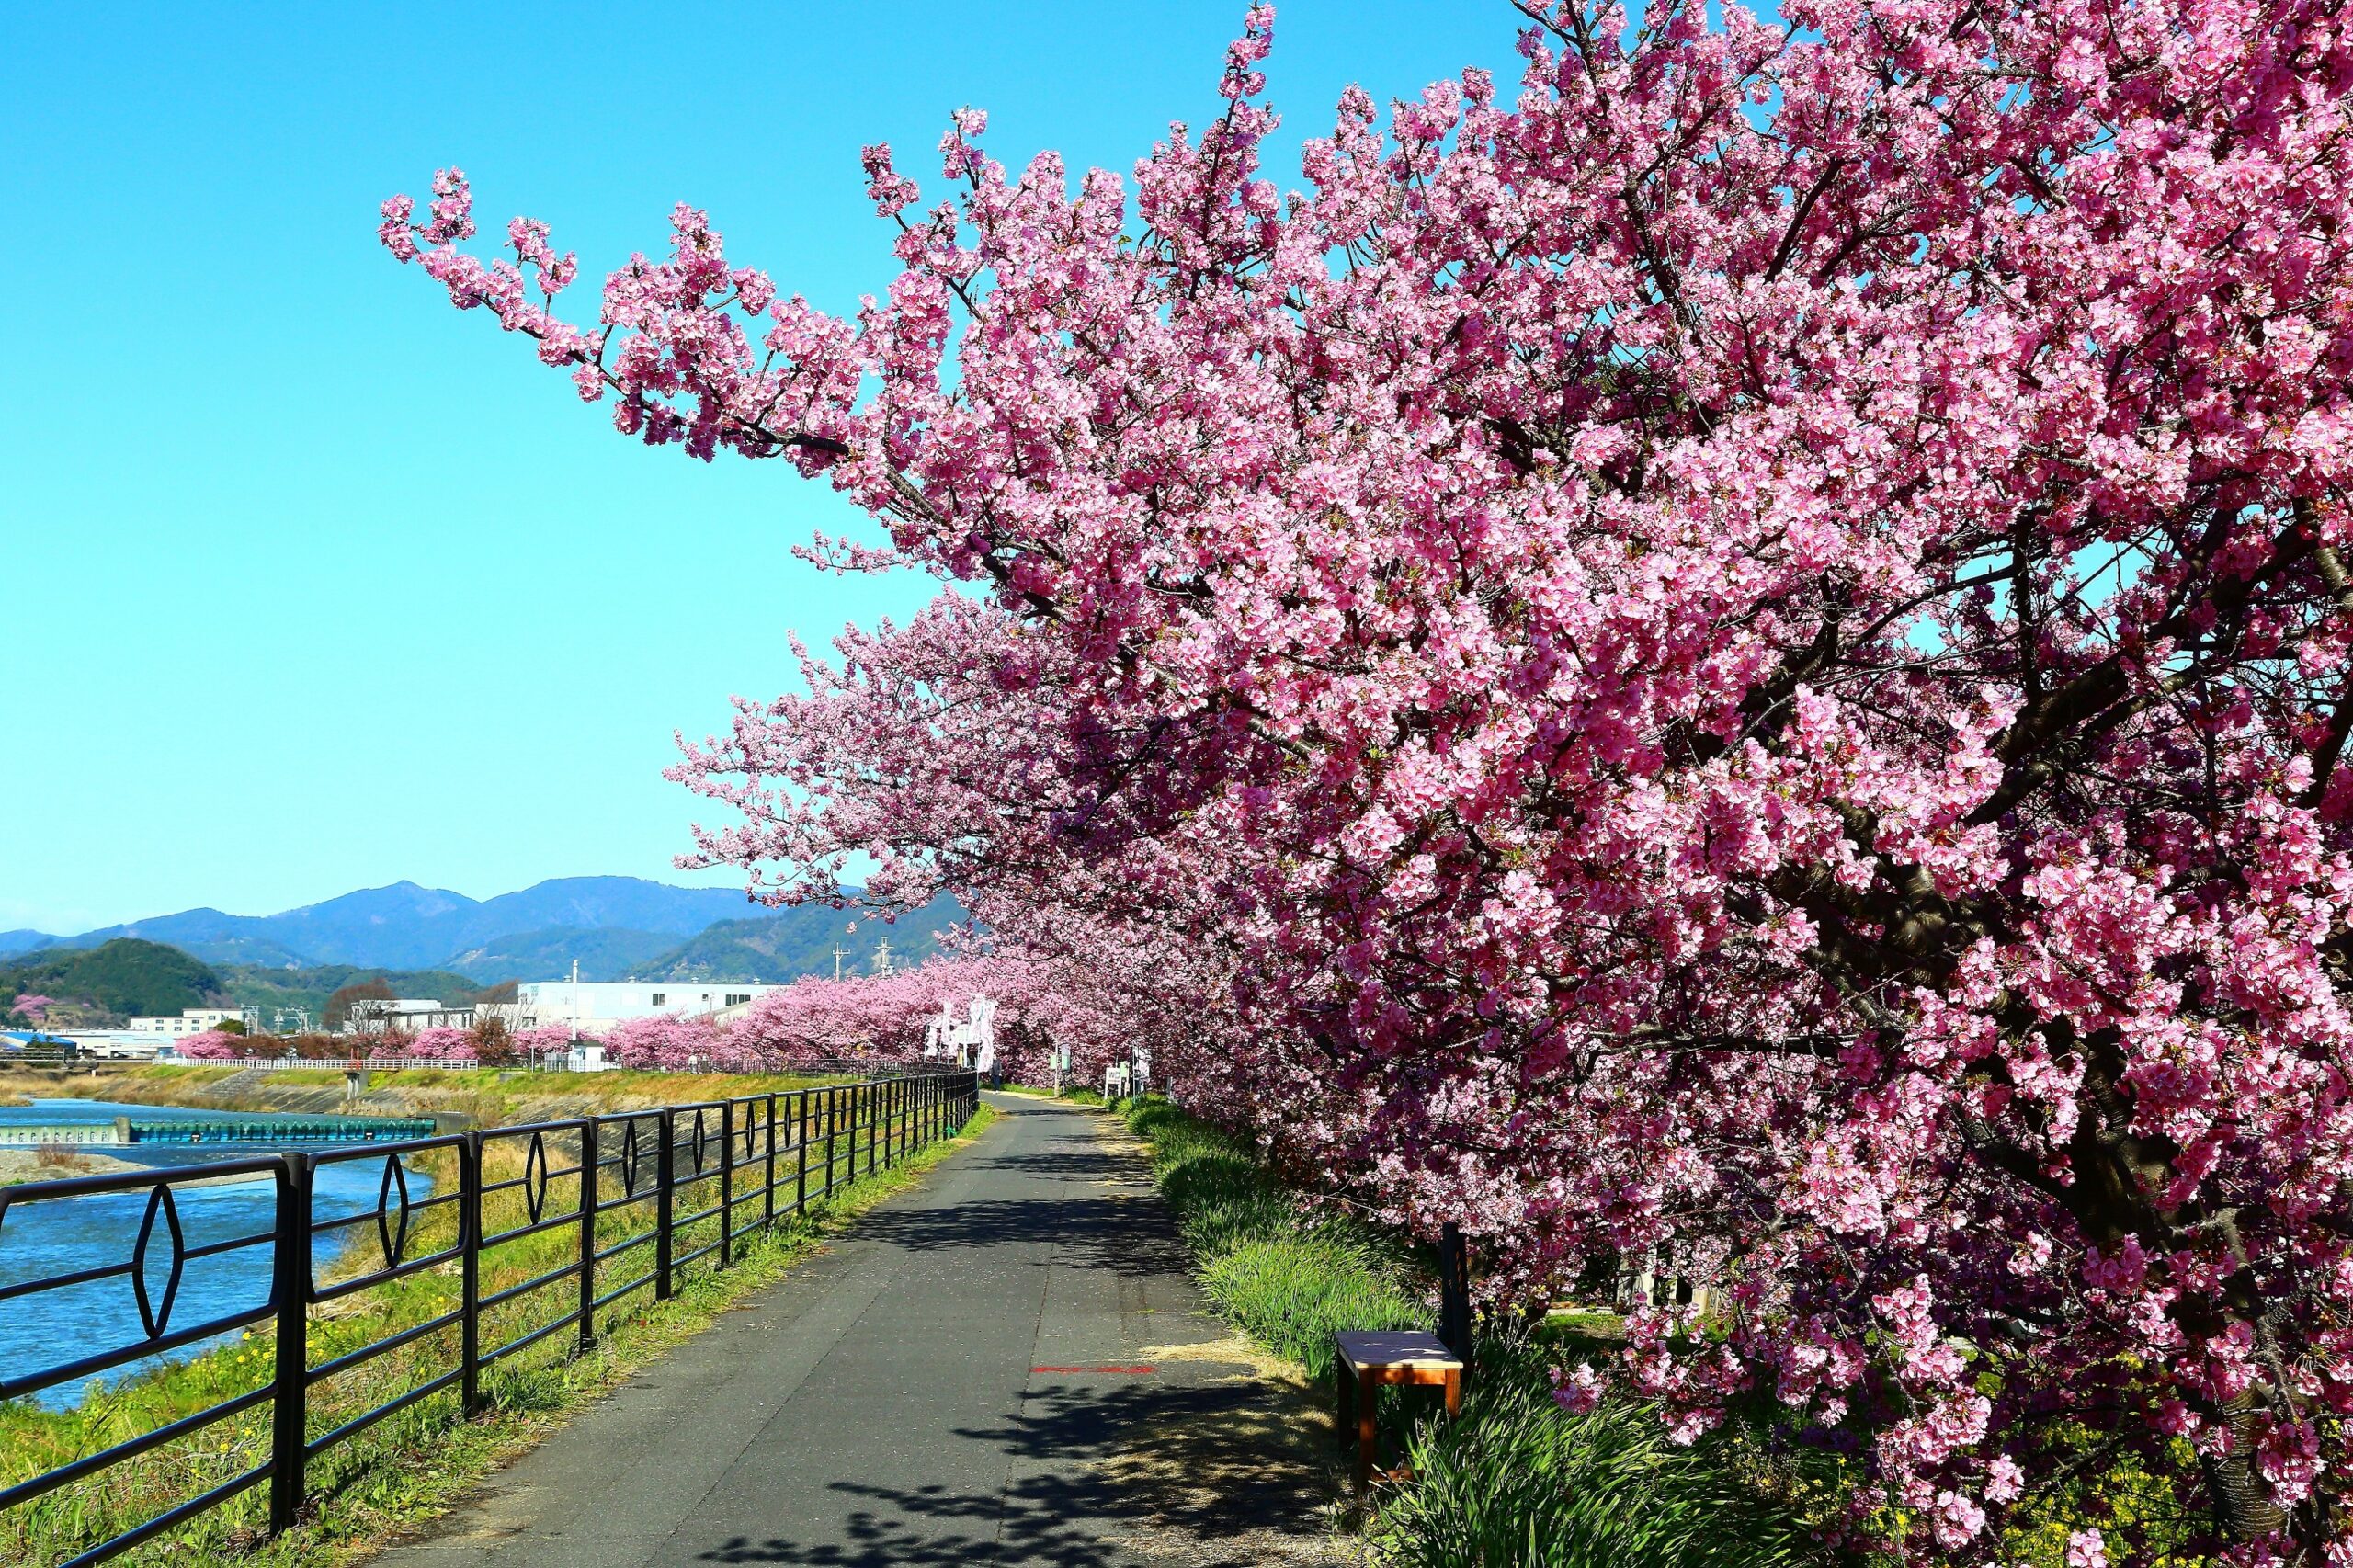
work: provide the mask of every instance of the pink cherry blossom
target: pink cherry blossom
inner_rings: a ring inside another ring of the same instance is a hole
[[[173,1041],[171,1047],[176,1056],[188,1061],[215,1061],[234,1059],[249,1053],[252,1043],[243,1037],[216,1030],[205,1030]]]
[[[888,538],[806,547],[832,567],[926,569],[945,591],[910,624],[846,632],[791,697],[746,702],[674,771],[716,812],[696,851],[776,902],[834,900],[853,867],[879,908],[959,895],[1002,960],[1031,967],[1044,1036],[1150,1049],[1160,1083],[1400,1227],[1463,1226],[1497,1301],[1542,1301],[1594,1268],[1659,1259],[1714,1292],[1717,1334],[1673,1304],[1637,1309],[1616,1374],[1690,1437],[1760,1394],[1803,1437],[1867,1446],[1851,1525],[1902,1562],[1993,1562],[2010,1508],[2071,1461],[2070,1431],[2112,1433],[2245,1562],[2333,1551],[2353,1388],[2353,36],[2334,0],[2155,0],[2146,6],[1790,0],[1770,24],[1738,6],[1520,4],[1517,86],[1473,70],[1381,112],[1353,88],[1279,188],[1265,166],[1271,9],[1202,73],[1203,127],[1175,126],[1126,176],[993,157],[983,115],[955,116],[934,203],[875,146],[862,163],[898,271],[852,316],[829,316],[730,256],[710,214],[680,207],[665,254],[611,270],[593,326],[560,319],[542,225],[480,259],[462,176],[383,210],[385,244],[600,399],[623,434],[696,457],[782,458],[858,504]],[[904,1039],[894,992],[764,1006],[756,1051]],[[2148,1558],[2135,1525],[2077,1532],[2072,1568]]]

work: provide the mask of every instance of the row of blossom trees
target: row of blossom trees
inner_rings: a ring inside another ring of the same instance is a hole
[[[909,626],[847,634],[799,696],[744,708],[677,775],[742,817],[700,842],[774,899],[824,898],[852,856],[885,904],[952,889],[998,934],[1061,961],[1111,1032],[1150,1033],[1161,1078],[1419,1230],[1461,1221],[1505,1294],[1543,1296],[1599,1260],[1673,1244],[1730,1304],[1718,1332],[1639,1310],[1620,1374],[1688,1436],[1761,1394],[1802,1438],[1862,1449],[1851,1530],[1914,1562],[1993,1561],[2018,1508],[2127,1459],[2171,1485],[2200,1543],[2240,1563],[2351,1561],[2343,1422],[2353,1407],[2353,772],[2339,766],[2353,722],[2353,38],[2340,0],[1787,0],[1772,22],[1733,6],[1521,2],[1518,85],[1471,70],[1388,110],[1351,89],[1287,191],[1261,173],[1272,8],[1257,6],[1226,59],[1218,114],[1118,174],[992,159],[979,112],[955,116],[933,205],[880,146],[865,161],[900,271],[853,316],[832,317],[731,259],[704,213],[679,208],[669,254],[611,272],[593,326],[555,312],[577,264],[518,218],[506,258],[478,258],[464,176],[386,205],[382,237],[654,445],[783,460],[841,488],[888,529],[888,547],[816,546],[836,566],[916,565],[957,585]],[[2135,1562],[2156,1551],[2144,1521],[2122,1517],[2075,1540],[2071,1562]]]
[[[836,980],[810,977],[764,994],[744,1016],[727,1021],[676,1013],[621,1022],[585,1039],[604,1045],[620,1066],[647,1070],[782,1071],[858,1060],[905,1061],[922,1054],[927,1024],[948,1007],[961,1018],[976,996],[988,995],[999,1003],[999,1063],[1016,1082],[1049,1082],[1051,1051],[1067,1048],[1074,1074],[1098,1076],[1105,1062],[1126,1052],[1128,1040],[1086,1001],[1087,987],[1056,982],[1057,963],[993,955],[933,960],[884,975]],[[362,1055],[370,1060],[508,1062],[568,1051],[575,1042],[572,1030],[560,1025],[509,1031],[494,1019],[472,1028],[443,1028],[319,1039],[309,1052],[324,1056]],[[279,1043],[207,1030],[175,1043],[177,1055],[191,1061],[228,1061],[286,1049]]]

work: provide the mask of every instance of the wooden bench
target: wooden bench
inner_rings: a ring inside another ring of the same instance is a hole
[[[1336,1418],[1341,1443],[1349,1440],[1352,1403],[1357,1448],[1356,1487],[1359,1496],[1369,1488],[1376,1456],[1377,1389],[1382,1384],[1442,1387],[1449,1415],[1460,1414],[1464,1362],[1434,1335],[1420,1331],[1336,1334]]]

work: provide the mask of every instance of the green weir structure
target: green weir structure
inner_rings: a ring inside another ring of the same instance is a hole
[[[438,1130],[431,1118],[392,1118],[351,1116],[219,1118],[133,1117],[116,1116],[110,1123],[92,1122],[50,1126],[0,1124],[0,1147],[103,1147],[142,1144],[285,1144],[390,1142],[430,1137]]]
[[[433,1119],[324,1116],[313,1118],[222,1119],[218,1119],[117,1118],[126,1143],[252,1143],[389,1142],[433,1136],[438,1130]]]

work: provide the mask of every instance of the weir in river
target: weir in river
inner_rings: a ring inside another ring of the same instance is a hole
[[[118,1115],[106,1121],[90,1120],[48,1123],[0,1121],[0,1148],[70,1147],[104,1149],[139,1145],[233,1144],[283,1146],[290,1144],[387,1142],[433,1136],[438,1129],[433,1119],[340,1116],[298,1117],[279,1115],[248,1118],[222,1114],[197,1118],[184,1114],[176,1116]]]

